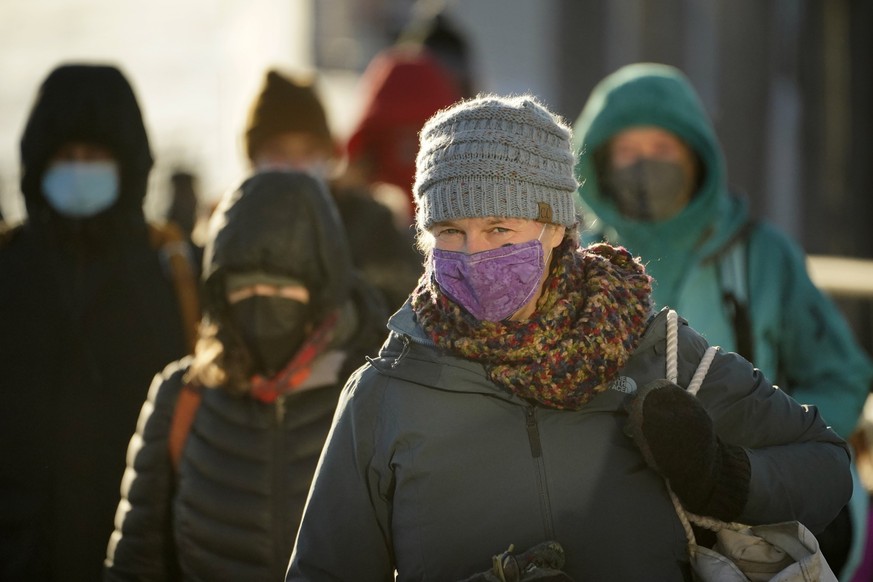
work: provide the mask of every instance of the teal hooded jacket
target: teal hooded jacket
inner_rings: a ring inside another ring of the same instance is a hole
[[[576,169],[586,229],[582,236],[588,243],[603,239],[623,246],[642,258],[655,282],[653,297],[657,307],[670,306],[684,316],[710,343],[737,352],[738,340],[731,307],[724,300],[726,290],[745,298],[751,330],[751,353],[744,353],[766,376],[803,403],[816,404],[826,421],[844,438],[854,430],[873,380],[873,366],[835,305],[814,286],[808,275],[802,249],[772,225],[750,219],[747,203],[729,192],[724,156],[706,111],[687,78],[673,67],[646,62],[623,67],[597,84],[573,128],[578,159]],[[614,134],[633,126],[656,126],[677,135],[698,155],[703,167],[703,178],[690,203],[677,215],[659,222],[638,221],[623,216],[610,196],[600,189],[596,155]]]

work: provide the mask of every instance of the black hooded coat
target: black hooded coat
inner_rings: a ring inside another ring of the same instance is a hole
[[[268,403],[226,385],[205,388],[185,437],[177,468],[170,454],[180,393],[188,383],[191,357],[172,363],[155,378],[131,444],[119,515],[107,555],[106,581],[226,580],[267,581],[283,579],[313,474],[345,379],[375,353],[387,334],[385,308],[380,295],[354,272],[345,233],[336,209],[324,185],[306,174],[290,172],[257,173],[220,204],[211,220],[203,272],[204,316],[219,330],[216,337],[223,337],[234,325],[227,313],[225,274],[260,272],[297,279],[309,290],[313,324],[319,325],[327,314],[339,310],[339,319],[331,340],[311,362],[310,373],[302,383]]]
[[[149,242],[142,206],[152,160],[142,116],[130,85],[118,69],[105,66],[64,65],[54,70],[40,88],[21,141],[22,189],[29,218],[0,242],[0,395],[0,580],[98,580],[113,521],[128,440],[152,375],[170,360],[186,353],[179,311],[169,277]],[[55,212],[42,196],[41,179],[52,157],[63,144],[73,141],[96,143],[110,149],[119,168],[120,190],[116,204],[91,218],[68,219]]]

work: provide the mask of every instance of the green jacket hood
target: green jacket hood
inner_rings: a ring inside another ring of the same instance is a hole
[[[744,201],[731,197],[727,186],[725,162],[716,134],[703,105],[686,76],[675,67],[653,63],[639,63],[626,66],[603,79],[595,88],[574,125],[574,147],[577,153],[576,175],[581,185],[578,191],[587,228],[599,239],[604,234],[611,242],[623,245],[649,262],[649,269],[662,287],[674,288],[678,274],[664,272],[658,262],[669,256],[672,263],[685,264],[693,258],[708,256],[723,247],[746,221],[747,207]],[[691,202],[677,215],[665,221],[651,222],[636,221],[622,216],[612,199],[601,191],[594,157],[613,135],[627,128],[642,125],[660,127],[680,137],[699,156],[704,168],[704,175],[699,188]]]

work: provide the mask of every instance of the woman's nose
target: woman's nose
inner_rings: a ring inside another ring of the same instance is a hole
[[[468,233],[465,238],[464,247],[463,251],[467,254],[473,254],[489,249],[487,241],[483,236]]]

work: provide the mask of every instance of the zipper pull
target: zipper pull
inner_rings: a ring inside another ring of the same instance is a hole
[[[531,449],[531,453],[534,458],[542,457],[542,451],[541,444],[536,417],[536,407],[530,406],[525,409],[526,422],[526,426]]]
[[[403,347],[400,353],[394,361],[392,362],[391,367],[392,369],[396,367],[404,356],[408,353],[409,347],[410,349],[411,340],[409,336],[404,334],[401,338],[403,342]]]

